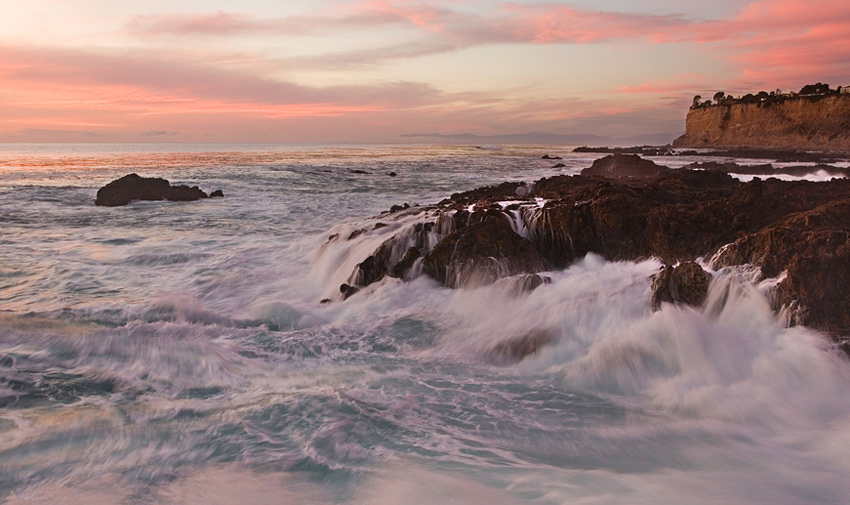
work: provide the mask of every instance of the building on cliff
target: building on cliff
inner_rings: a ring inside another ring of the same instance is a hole
[[[742,148],[768,148],[798,150],[817,150],[850,152],[850,93],[842,87],[841,92],[823,95],[787,97],[782,100],[747,103],[739,101],[691,108],[687,114],[685,134],[674,141],[673,147]]]

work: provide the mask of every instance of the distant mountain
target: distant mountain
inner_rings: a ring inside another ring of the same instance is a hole
[[[400,135],[406,139],[420,139],[424,141],[436,141],[444,143],[479,144],[555,144],[566,145],[615,146],[656,145],[665,145],[670,143],[681,134],[668,132],[643,135],[625,138],[614,138],[590,134],[572,134],[568,135],[538,132],[527,132],[529,133],[500,135],[449,134],[449,135],[437,133],[425,134],[412,134]]]

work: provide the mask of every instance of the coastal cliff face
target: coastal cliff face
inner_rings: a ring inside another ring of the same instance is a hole
[[[741,103],[703,107],[689,110],[686,121],[686,133],[674,141],[673,147],[731,147],[850,151],[850,94],[791,98],[779,103],[766,104],[760,103]]]

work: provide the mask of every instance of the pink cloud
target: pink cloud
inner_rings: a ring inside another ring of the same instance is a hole
[[[440,4],[387,0],[367,0],[344,5],[336,11],[316,16],[262,19],[232,13],[218,12],[206,15],[177,17],[138,17],[128,26],[133,33],[149,35],[232,35],[258,33],[286,35],[381,27],[389,24],[407,26],[424,34],[426,38],[390,46],[291,60],[286,63],[305,67],[343,69],[374,65],[387,60],[414,58],[488,44],[587,44],[633,40],[651,44],[693,43],[706,47],[701,51],[717,53],[742,70],[747,69],[749,79],[761,74],[763,79],[781,77],[783,68],[789,82],[812,78],[816,74],[847,75],[850,56],[850,4],[840,0],[762,0],[746,4],[733,17],[706,21],[690,19],[682,15],[651,15],[580,9],[565,5],[508,3],[487,11],[460,10],[453,2]]]
[[[763,0],[747,4],[727,19],[697,20],[681,16],[659,16],[581,9],[561,4],[507,4],[488,10],[459,7],[457,2],[425,3],[377,0],[348,4],[316,16],[261,19],[237,13],[221,12],[195,16],[137,17],[125,28],[148,42],[156,37],[227,36],[315,34],[343,34],[362,29],[407,28],[410,38],[390,45],[278,60],[249,55],[222,55],[206,61],[150,51],[97,52],[0,46],[0,90],[5,98],[0,120],[33,127],[52,125],[115,128],[138,124],[150,131],[166,129],[153,121],[161,119],[197,118],[195,126],[220,115],[236,125],[234,118],[271,123],[292,117],[300,120],[333,119],[338,125],[368,116],[391,131],[405,118],[432,124],[479,125],[506,122],[535,126],[576,124],[578,119],[648,117],[650,106],[658,106],[656,95],[689,96],[713,84],[720,89],[790,89],[814,80],[850,85],[850,3],[837,0]],[[452,96],[424,83],[392,82],[377,85],[309,86],[267,78],[285,68],[322,70],[354,68],[495,44],[591,44],[627,42],[646,45],[679,44],[700,59],[716,55],[733,69],[730,77],[712,82],[693,74],[659,76],[658,80],[618,83],[610,97],[598,101],[544,101],[530,95],[512,104],[496,91]],[[631,93],[639,105],[626,105],[616,94]]]
[[[613,90],[614,93],[641,93],[666,94],[690,93],[694,90],[704,88],[708,79],[704,75],[688,73],[674,76],[672,80],[647,82],[636,85],[623,85]]]
[[[439,92],[427,85],[410,82],[393,82],[368,86],[360,85],[313,87],[269,79],[241,70],[195,62],[132,53],[110,54],[95,54],[87,52],[44,48],[17,48],[0,46],[0,60],[6,62],[0,69],[0,84],[27,92],[34,92],[41,89],[65,90],[61,93],[44,97],[47,102],[63,100],[65,96],[79,92],[91,97],[119,97],[146,102],[154,100],[161,102],[209,99],[241,103],[266,103],[270,105],[317,104],[336,104],[340,106],[358,106],[406,107],[427,105],[439,99]]]
[[[246,34],[278,34],[287,36],[320,33],[332,30],[366,28],[405,21],[402,17],[379,9],[355,9],[345,15],[295,16],[276,18],[258,18],[243,14],[221,11],[208,14],[160,16],[136,16],[126,26],[127,32],[139,36],[159,36],[163,35],[182,36],[205,35],[228,36]]]

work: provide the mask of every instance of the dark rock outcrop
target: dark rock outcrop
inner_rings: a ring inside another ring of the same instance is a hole
[[[653,310],[658,310],[662,303],[673,303],[699,307],[705,302],[711,279],[711,275],[695,262],[686,262],[676,266],[666,265],[653,277],[652,288],[651,305]]]
[[[392,237],[356,268],[349,283],[358,288],[387,276],[406,278],[413,264],[422,256],[422,272],[449,287],[481,286],[502,278],[528,274],[528,286],[516,290],[517,297],[539,286],[546,279],[532,274],[553,268],[563,268],[591,252],[612,260],[637,260],[656,257],[669,264],[683,262],[678,268],[666,267],[655,280],[653,306],[666,302],[701,305],[710,279],[692,260],[713,257],[715,267],[744,264],[756,264],[767,278],[787,274],[772,293],[775,308],[792,308],[793,321],[838,335],[850,336],[850,180],[838,179],[826,183],[788,182],[771,179],[743,183],[726,174],[736,166],[705,167],[701,170],[673,170],[636,157],[620,154],[598,160],[580,176],[555,176],[528,183],[511,182],[456,194],[426,210],[416,209],[435,221],[423,222]],[[524,237],[514,232],[522,227]]]
[[[838,334],[847,334],[850,329],[850,249],[850,198],[827,203],[808,211],[794,214],[778,223],[751,234],[746,235],[721,250],[714,259],[715,266],[725,266],[749,263],[760,267],[765,276],[774,277],[786,271],[786,277],[776,286],[773,301],[775,308],[792,307],[792,322],[804,324]]]
[[[547,263],[532,242],[516,234],[504,219],[490,216],[480,222],[464,227],[449,234],[423,258],[423,267],[425,273],[447,287],[476,286],[489,284],[502,277],[524,273],[534,273],[547,269]]]
[[[421,251],[416,247],[410,247],[402,257],[389,271],[387,275],[394,278],[403,278],[413,266],[416,260],[421,257]]]
[[[669,168],[658,165],[650,160],[643,159],[638,154],[623,154],[617,153],[595,160],[591,167],[584,169],[580,174],[584,176],[596,176],[610,178],[656,178],[670,172]]]
[[[99,206],[119,206],[126,205],[135,200],[141,200],[156,201],[160,200],[179,201],[192,201],[209,197],[208,195],[196,186],[190,187],[184,185],[172,186],[167,180],[160,178],[145,178],[133,173],[111,182],[98,190],[95,204]]]
[[[354,286],[349,285],[344,283],[340,285],[340,292],[342,295],[344,300],[357,293],[360,289]]]
[[[355,267],[354,271],[349,279],[349,283],[357,288],[361,288],[381,280],[386,276],[403,278],[420,256],[423,249],[427,249],[429,242],[429,235],[434,230],[435,222],[420,222],[403,232],[393,236],[382,243],[373,253]]]

